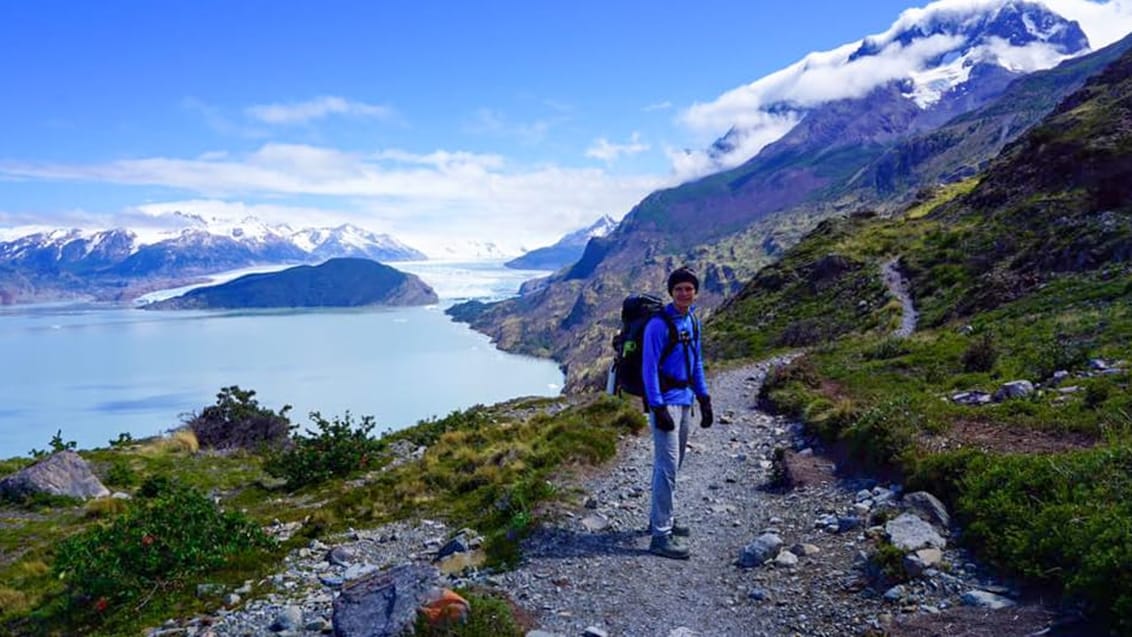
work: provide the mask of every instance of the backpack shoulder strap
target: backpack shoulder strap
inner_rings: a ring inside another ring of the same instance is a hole
[[[674,350],[679,341],[678,331],[673,320],[666,311],[662,310],[656,316],[664,321],[668,330],[668,339],[665,347],[662,352],[658,362],[662,363]]]

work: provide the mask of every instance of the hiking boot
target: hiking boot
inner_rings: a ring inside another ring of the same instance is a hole
[[[690,528],[687,526],[681,525],[674,520],[670,533],[675,536],[680,537],[689,537],[691,533]],[[650,522],[648,531],[651,535],[653,532],[653,528]]]
[[[678,539],[671,535],[666,536],[652,536],[649,549],[650,553],[667,558],[684,560],[689,559],[690,555],[689,549]]]

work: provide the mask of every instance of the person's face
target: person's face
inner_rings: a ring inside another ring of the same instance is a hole
[[[672,290],[673,301],[676,308],[682,312],[686,312],[692,305],[696,296],[696,290],[693,284],[689,282],[680,282],[675,285]]]

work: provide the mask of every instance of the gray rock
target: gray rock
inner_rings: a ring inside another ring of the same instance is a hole
[[[932,547],[941,549],[946,547],[946,542],[935,530],[930,524],[913,514],[905,513],[886,523],[885,530],[890,542],[898,548],[906,552],[910,552],[925,548]]]
[[[456,553],[462,553],[470,550],[467,534],[461,532],[454,537],[441,547],[438,552],[435,561],[438,561]]]
[[[990,403],[992,399],[991,395],[985,392],[977,391],[969,391],[967,392],[960,392],[952,395],[951,400],[956,403],[961,405],[974,406],[982,405]]]
[[[351,565],[356,558],[348,548],[337,546],[327,552],[327,561],[331,564],[343,567],[347,567]]]
[[[355,563],[346,568],[346,569],[342,576],[346,581],[356,580],[360,579],[377,571],[379,566],[367,563]]]
[[[925,572],[941,563],[943,555],[939,549],[933,548],[925,548],[905,556],[903,560],[903,567],[908,576],[914,579],[923,576]]]
[[[797,555],[787,550],[779,552],[774,561],[775,566],[790,567],[797,566],[799,560]]]
[[[291,605],[283,608],[276,616],[268,628],[274,632],[287,632],[296,630],[300,628],[303,622],[303,614],[302,609],[298,606]]]
[[[86,499],[110,496],[110,492],[91,471],[88,463],[73,451],[60,451],[51,456],[0,480],[0,493],[9,497],[22,498],[37,493]]]
[[[972,590],[965,593],[961,596],[961,601],[964,605],[994,610],[1006,608],[1016,605],[1014,601],[1006,597],[986,591],[980,590]]]
[[[609,519],[599,514],[592,514],[594,515],[589,515],[582,519],[581,524],[590,533],[606,530],[610,525]]]
[[[995,402],[1001,402],[1005,400],[1023,398],[1033,394],[1035,388],[1032,382],[1028,380],[1016,380],[1002,384],[992,397]]]
[[[583,637],[609,637],[608,632],[601,628],[593,626],[590,626],[585,629],[583,633]]]
[[[837,533],[844,533],[859,528],[862,524],[861,519],[856,516],[839,516],[837,522]]]
[[[909,509],[919,514],[928,521],[945,529],[951,526],[950,516],[945,505],[936,497],[930,493],[923,491],[918,491],[904,496],[903,503]]]
[[[739,565],[744,568],[759,566],[776,556],[783,545],[783,541],[778,535],[771,533],[764,533],[749,544],[742,551],[739,560]]]
[[[906,588],[902,585],[896,585],[887,590],[883,595],[883,598],[888,601],[895,602],[901,601],[906,596]]]
[[[418,607],[422,605],[439,578],[439,572],[433,567],[410,564],[405,564],[364,577],[347,585],[333,603],[332,623],[335,637],[399,637],[411,629],[415,621]]]

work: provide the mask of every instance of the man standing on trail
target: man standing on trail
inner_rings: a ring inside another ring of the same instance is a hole
[[[650,552],[665,557],[687,560],[690,551],[680,538],[690,535],[688,527],[677,524],[674,518],[674,493],[677,473],[683,462],[692,419],[693,398],[698,401],[701,411],[700,426],[709,428],[713,421],[712,405],[705,379],[700,341],[700,324],[694,313],[694,301],[698,292],[699,280],[691,270],[682,267],[672,272],[667,279],[667,289],[673,300],[646,325],[643,338],[642,375],[654,445],[654,462],[651,489],[650,529],[651,535]]]

